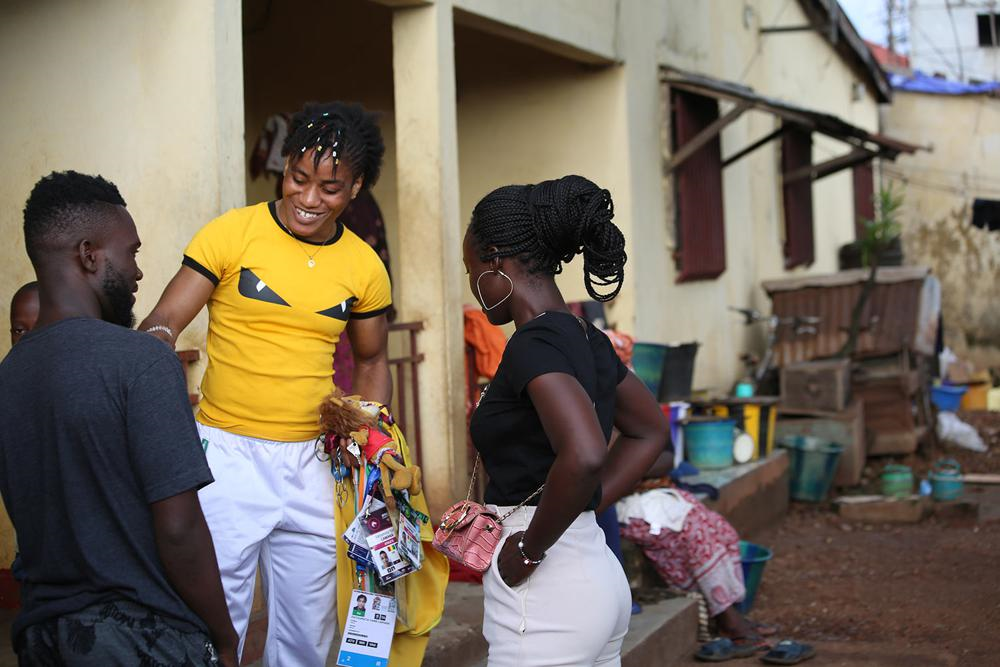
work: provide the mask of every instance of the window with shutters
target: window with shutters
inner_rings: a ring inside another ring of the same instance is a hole
[[[995,13],[977,14],[977,26],[979,46],[984,47],[995,47],[1000,46],[1000,14]]]
[[[782,137],[781,158],[783,177],[782,189],[785,221],[785,239],[784,246],[785,268],[789,269],[800,266],[810,266],[814,260],[814,244],[812,198],[812,176],[805,172],[810,167],[812,158],[812,136],[810,130],[794,125],[789,125]]]
[[[714,279],[726,270],[721,143],[717,133],[674,170],[673,175],[676,222],[676,244],[675,259],[678,270],[678,282]],[[670,96],[672,123],[672,150],[676,151],[719,118],[719,103],[714,98],[672,89]]]
[[[874,175],[871,161],[853,168],[853,178],[855,229],[856,239],[862,239],[864,232],[864,221],[873,219],[875,215],[874,192]]]

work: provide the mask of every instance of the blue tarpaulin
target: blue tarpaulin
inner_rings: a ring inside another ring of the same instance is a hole
[[[912,75],[889,74],[890,83],[894,89],[911,92],[945,95],[966,95],[995,93],[1000,91],[1000,82],[987,82],[974,84],[948,80],[928,75],[916,69]]]

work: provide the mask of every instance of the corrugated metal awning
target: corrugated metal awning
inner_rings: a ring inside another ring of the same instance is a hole
[[[789,278],[764,281],[761,286],[770,295],[778,292],[799,290],[809,288],[837,287],[864,283],[868,278],[871,270],[867,268],[844,270],[833,274],[811,275],[797,276]],[[876,274],[876,283],[881,284],[890,284],[918,280],[922,280],[930,274],[930,268],[923,266],[912,266],[894,267],[880,266]]]
[[[900,153],[912,154],[922,147],[866,130],[851,124],[831,114],[809,109],[757,93],[750,87],[680,70],[663,68],[660,80],[673,88],[735,103],[734,108],[719,120],[718,127],[706,128],[716,134],[746,111],[755,110],[773,114],[785,123],[801,127],[847,143],[853,148],[848,153],[785,175],[786,182],[808,177],[815,180],[881,156],[893,161]],[[693,146],[682,146],[671,157],[667,168],[671,171],[712,136],[699,137],[688,142]],[[730,164],[782,134],[782,130],[778,129],[725,160],[725,165]]]

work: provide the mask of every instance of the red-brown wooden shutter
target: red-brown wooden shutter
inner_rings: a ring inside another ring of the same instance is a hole
[[[874,195],[874,176],[871,162],[853,167],[854,210],[855,216],[855,231],[857,239],[861,239],[864,232],[864,221],[873,219],[875,214]]]
[[[790,182],[783,183],[783,196],[785,220],[785,237],[784,252],[786,269],[811,265],[814,260],[813,213],[812,208],[812,178],[806,177]],[[812,142],[811,131],[797,126],[790,126],[782,136],[781,160],[783,173],[788,174],[811,164]]]
[[[721,144],[717,135],[674,170],[677,246],[675,257],[678,267],[678,282],[712,279],[722,274],[726,269]],[[718,102],[713,98],[680,91],[671,90],[673,146],[675,151],[720,117]]]

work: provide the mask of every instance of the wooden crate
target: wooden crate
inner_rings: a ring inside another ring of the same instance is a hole
[[[888,375],[862,380],[855,378],[852,384],[853,393],[864,405],[864,416],[869,455],[907,454],[916,451],[919,440],[919,435],[916,428],[912,395],[916,381],[911,370],[893,375]]]
[[[845,410],[848,404],[850,393],[850,361],[846,359],[829,360],[797,363],[782,368],[780,373],[781,387],[781,405],[788,408],[824,412],[839,412]]]
[[[860,485],[867,454],[867,448],[864,421],[864,408],[862,402],[856,399],[851,401],[846,409],[838,412],[821,412],[805,413],[800,410],[786,411],[783,406],[779,409],[778,419],[775,429],[776,439],[797,435],[818,437],[837,444],[843,447],[833,485],[840,487]]]

